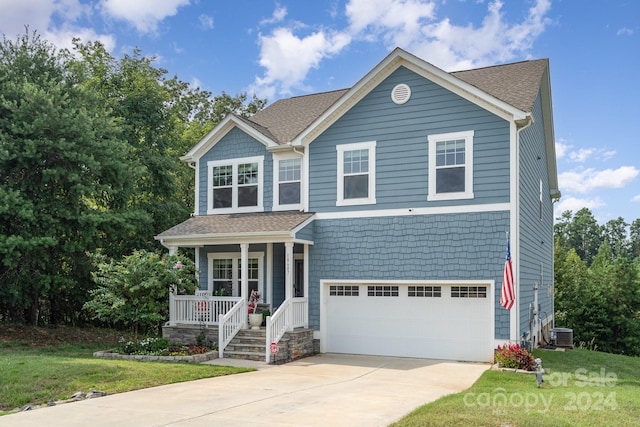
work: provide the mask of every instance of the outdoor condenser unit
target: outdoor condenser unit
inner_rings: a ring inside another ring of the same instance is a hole
[[[556,346],[561,347],[573,348],[573,330],[568,328],[552,328],[550,332],[551,332],[551,343]]]

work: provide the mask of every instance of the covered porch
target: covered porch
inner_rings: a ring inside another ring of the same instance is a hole
[[[269,310],[265,324],[265,359],[268,363],[271,358],[270,345],[279,342],[286,333],[295,329],[308,327],[308,251],[313,242],[313,214],[297,212],[269,212],[241,214],[195,216],[155,237],[174,254],[180,247],[195,248],[196,267],[199,273],[199,288],[194,295],[181,295],[171,292],[169,301],[170,315],[168,327],[190,326],[208,330],[217,337],[220,357],[225,357],[225,350],[240,331],[248,329],[248,298],[252,291],[257,291],[261,297],[257,314],[263,309]]]

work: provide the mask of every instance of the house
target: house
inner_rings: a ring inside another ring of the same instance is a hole
[[[542,342],[553,323],[553,203],[559,199],[548,60],[542,59],[448,73],[398,47],[351,88],[279,100],[248,119],[233,115],[227,116],[181,159],[195,169],[195,212],[191,218],[156,236],[171,252],[180,247],[195,248],[201,290],[198,296],[173,296],[171,325],[199,322],[192,316],[199,300],[212,303],[205,323],[219,327],[221,350],[238,331],[246,328],[246,296],[258,289],[273,313],[267,324],[266,344],[277,342],[284,333],[299,328],[310,332],[322,352],[352,353],[476,361],[491,361],[495,347],[506,342]],[[510,311],[499,305],[507,242],[509,234],[517,301]]]

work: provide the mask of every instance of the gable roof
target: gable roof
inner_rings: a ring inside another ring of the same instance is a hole
[[[548,58],[474,69],[449,73],[452,75],[525,112],[531,112],[541,84],[544,73],[548,66]]]
[[[343,89],[334,91],[301,96],[279,100],[254,115],[248,120],[269,131],[279,144],[290,142],[349,90]]]
[[[550,97],[548,59],[533,60],[449,73],[401,49],[397,48],[351,88],[278,100],[249,118],[243,118],[234,114],[228,116],[183,157],[182,161],[194,161],[214,145],[234,126],[238,126],[267,147],[275,149],[279,146],[306,145],[333,123],[375,87],[381,81],[402,65],[409,69],[506,119],[513,120],[520,124],[529,122],[536,97],[542,89],[544,104],[549,104],[544,115],[547,143],[550,147],[554,142]]]

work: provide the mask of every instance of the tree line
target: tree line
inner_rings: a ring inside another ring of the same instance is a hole
[[[620,217],[599,226],[590,209],[584,208],[574,214],[570,211],[564,212],[554,225],[555,243],[554,266],[556,326],[572,328],[575,342],[591,343],[602,351],[638,356],[640,352],[640,218],[630,224]]]
[[[82,309],[97,285],[90,275],[96,268],[93,255],[98,252],[108,257],[119,258],[141,250],[153,251],[160,249],[152,236],[186,219],[193,210],[193,172],[178,159],[230,112],[248,117],[264,107],[267,100],[223,93],[218,96],[173,77],[136,49],[117,60],[98,42],[83,43],[75,39],[71,50],[58,50],[35,32],[27,32],[13,40],[3,37],[0,47],[0,263],[0,322],[20,322],[34,324],[80,324],[90,320]]]

